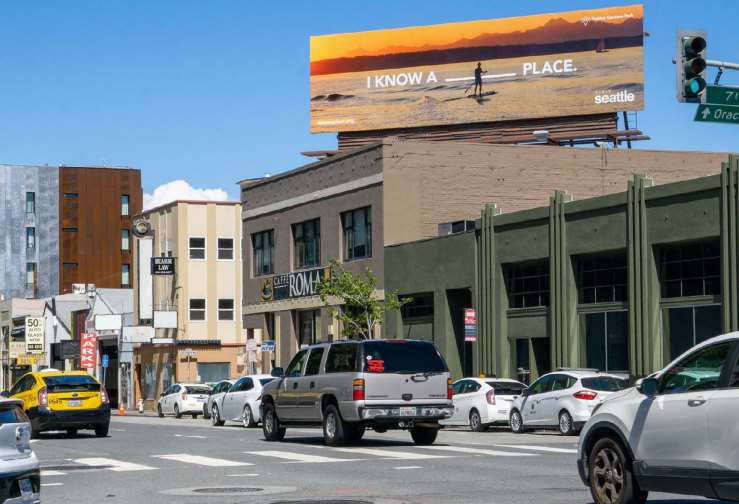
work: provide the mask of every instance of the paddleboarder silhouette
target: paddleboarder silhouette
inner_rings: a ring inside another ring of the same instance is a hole
[[[481,62],[478,62],[477,66],[474,71],[474,79],[475,77],[474,86],[474,90],[473,95],[477,94],[481,99],[482,95],[482,74],[487,73],[487,71],[481,68]],[[479,86],[479,94],[477,92]]]

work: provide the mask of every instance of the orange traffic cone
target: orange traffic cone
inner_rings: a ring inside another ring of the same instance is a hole
[[[125,409],[122,404],[121,406],[120,404],[118,412],[119,416],[125,416]]]

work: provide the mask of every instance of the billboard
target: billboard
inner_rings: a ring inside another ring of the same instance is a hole
[[[592,114],[643,109],[643,5],[618,7],[365,32],[315,36],[310,39],[311,132],[357,131]]]
[[[80,369],[91,369],[97,367],[97,338],[95,333],[82,333],[80,339],[79,357],[80,361]]]
[[[25,332],[27,352],[31,354],[44,354],[44,319],[40,317],[25,317]]]

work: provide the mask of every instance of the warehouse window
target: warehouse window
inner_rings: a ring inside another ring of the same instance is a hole
[[[720,295],[721,291],[720,272],[720,241],[716,239],[668,245],[661,247],[659,256],[662,293],[663,298],[672,298],[694,296]]]
[[[218,248],[217,253],[217,258],[220,260],[233,260],[234,256],[234,242],[233,238],[218,238],[217,243]]]
[[[30,289],[34,289],[36,286],[36,263],[28,262],[26,266],[26,288]]]
[[[602,254],[578,257],[579,272],[578,270],[579,295],[580,303],[586,304],[591,303],[602,303],[625,302],[627,298],[627,292],[626,288],[627,276],[626,258],[625,253],[620,252],[615,254]]]
[[[189,320],[194,321],[206,321],[206,300],[201,298],[202,299],[189,299]]]
[[[66,191],[63,195],[64,199],[78,199],[79,195],[78,193],[66,193]]]
[[[667,330],[669,342],[670,360],[675,358],[695,345],[722,333],[721,305],[715,304],[675,307],[667,309]]]
[[[547,260],[505,265],[507,286],[509,298],[509,308],[527,308],[549,306],[549,268]]]
[[[293,225],[294,254],[295,268],[298,269],[316,266],[320,264],[320,219],[314,219]]]
[[[274,230],[267,230],[252,234],[252,243],[254,263],[254,276],[272,274],[274,270],[273,260],[274,250]]]
[[[124,264],[126,263],[122,264],[121,277],[121,285],[122,287],[126,287],[130,286],[130,264]]]
[[[342,213],[343,238],[344,242],[344,260],[350,260],[371,257],[372,253],[371,211],[371,206],[358,209]]]
[[[129,199],[130,201],[129,195],[125,194],[121,195],[121,215],[124,216],[128,216],[129,214]]]
[[[206,239],[203,237],[189,237],[189,258],[192,259],[198,259],[196,260],[206,259]]]
[[[36,243],[35,237],[36,239],[35,227],[29,227],[27,228],[26,229],[26,248],[29,249],[35,249]]]
[[[234,299],[218,299],[218,320],[227,321],[232,321],[234,318]]]
[[[606,311],[608,312],[588,313],[583,315],[585,324],[586,342],[586,367],[610,372],[621,371],[628,371],[628,316],[627,311]]]
[[[403,304],[401,308],[402,319],[423,318],[428,318],[433,317],[434,311],[434,300],[433,293],[422,293],[401,297],[401,299],[410,299],[407,303]]]
[[[35,196],[35,192],[26,192],[26,213],[29,214],[35,214],[36,212],[36,208],[35,203],[36,201]]]
[[[127,229],[122,229],[121,232],[121,249],[122,251],[126,251],[130,250],[130,231]]]

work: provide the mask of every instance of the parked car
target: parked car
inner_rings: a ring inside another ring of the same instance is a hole
[[[211,413],[213,405],[217,400],[221,398],[226,391],[234,384],[235,380],[223,380],[212,385],[211,386],[211,392],[203,407],[203,418],[207,419],[211,418]]]
[[[93,377],[84,371],[61,371],[48,369],[38,372],[27,373],[18,380],[9,391],[3,393],[4,396],[21,400],[24,410],[30,421],[32,430],[31,434],[34,438],[41,432],[55,430],[66,430],[69,435],[75,435],[79,429],[93,429],[98,437],[108,436],[110,420],[110,402],[105,388]]]
[[[322,425],[324,441],[330,446],[360,440],[366,428],[372,428],[377,432],[384,432],[390,429],[408,429],[416,444],[433,444],[441,427],[438,421],[449,418],[453,414],[452,383],[446,364],[434,345],[430,342],[411,340],[368,340],[364,341],[345,341],[312,345],[296,354],[284,372],[278,367],[272,372],[280,378],[265,385],[262,396],[263,434],[268,441],[282,440],[289,425]]]
[[[23,402],[18,399],[9,399],[1,398],[0,403],[0,503],[35,504],[40,504],[40,469],[39,462],[30,445],[31,426],[28,418],[23,409]]]
[[[609,397],[627,387],[629,382],[620,376],[591,370],[562,369],[555,372],[543,375],[512,402],[510,417],[510,426],[513,433],[521,433],[531,429],[558,429],[562,435],[576,434],[590,417],[594,409]]]
[[[253,375],[243,377],[238,380],[225,392],[212,403],[211,418],[212,424],[218,426],[222,425],[227,421],[240,421],[244,427],[255,427],[260,420],[260,398],[263,386],[276,379],[270,375]]]
[[[509,424],[510,407],[515,398],[525,389],[526,385],[515,380],[494,378],[463,378],[453,383],[453,395],[454,413],[452,417],[441,422],[444,425],[468,425],[472,431],[484,431],[492,424]]]
[[[173,414],[176,418],[180,418],[184,414],[190,414],[194,419],[203,412],[203,407],[211,392],[211,388],[206,385],[198,384],[187,384],[183,383],[172,385],[162,392],[157,404],[157,412],[159,417],[163,417],[168,414]]]
[[[690,494],[712,498],[739,501],[739,452],[736,447],[739,436],[739,424],[736,413],[739,402],[739,331],[707,340],[684,353],[661,371],[638,382],[636,386],[613,397],[596,409],[581,433],[577,465],[581,479],[590,488],[595,504],[644,504],[648,491]]]

